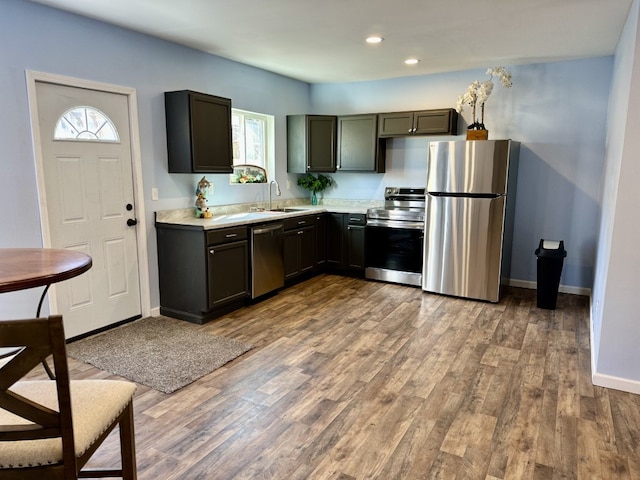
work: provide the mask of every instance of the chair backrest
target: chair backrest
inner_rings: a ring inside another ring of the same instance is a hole
[[[74,443],[71,412],[70,390],[65,338],[62,317],[57,315],[45,318],[0,321],[0,347],[16,347],[21,349],[10,360],[0,367],[0,407],[28,421],[7,425],[0,425],[0,441],[13,441],[42,439],[61,437],[63,447],[63,463],[75,466]],[[52,355],[56,379],[49,380],[56,383],[57,395],[59,411],[53,410],[21,396],[10,390],[13,385],[22,379],[33,369]]]

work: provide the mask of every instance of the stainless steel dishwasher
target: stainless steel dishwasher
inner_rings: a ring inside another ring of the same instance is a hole
[[[251,297],[256,298],[273,291],[284,286],[283,238],[283,223],[271,223],[269,224],[261,225],[251,228]]]

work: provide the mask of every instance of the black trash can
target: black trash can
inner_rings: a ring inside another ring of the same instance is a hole
[[[564,241],[552,241],[541,239],[538,247],[535,252],[537,259],[537,307],[552,310],[556,308],[557,297],[564,259],[567,253],[564,248]]]

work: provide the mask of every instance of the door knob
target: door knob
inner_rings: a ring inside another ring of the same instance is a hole
[[[135,226],[137,223],[137,219],[128,219],[127,221],[127,225],[130,226]]]

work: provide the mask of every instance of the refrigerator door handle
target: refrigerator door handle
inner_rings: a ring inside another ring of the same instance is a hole
[[[467,198],[485,198],[490,199],[497,198],[505,195],[502,194],[488,193],[463,193],[441,192],[428,192],[428,196],[439,197]]]

